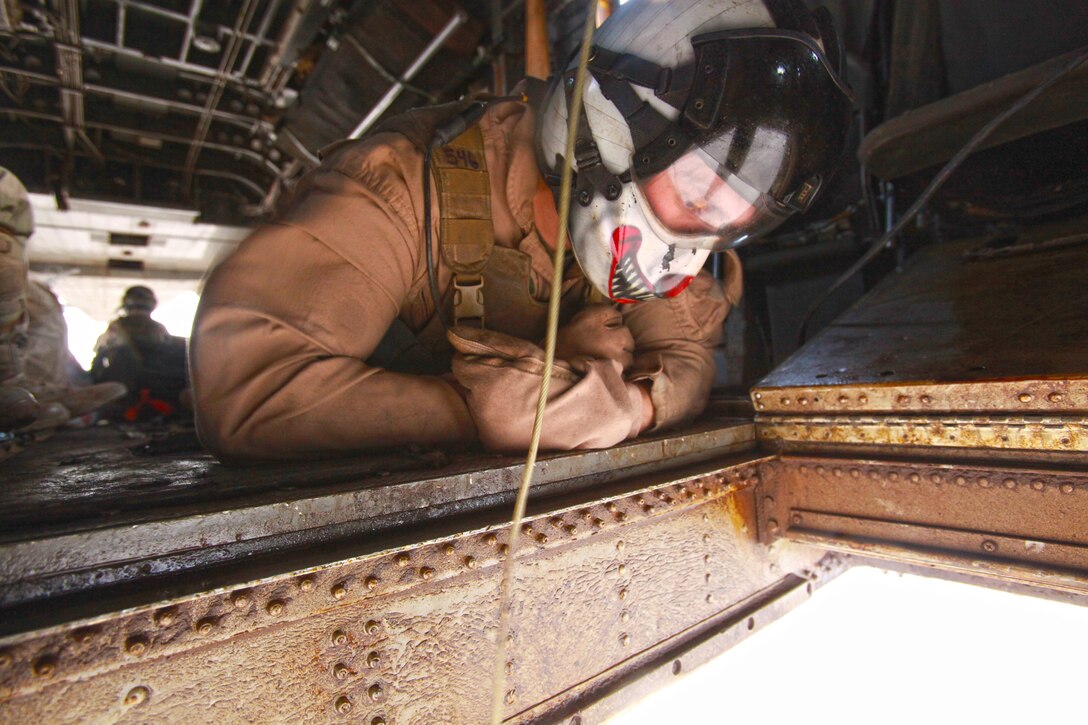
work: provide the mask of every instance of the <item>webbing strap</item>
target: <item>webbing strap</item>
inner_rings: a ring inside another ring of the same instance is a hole
[[[435,150],[432,165],[439,197],[440,225],[439,245],[443,259],[454,275],[454,324],[484,324],[484,294],[482,273],[494,247],[494,231],[490,202],[490,182],[480,127],[473,125],[447,145]]]

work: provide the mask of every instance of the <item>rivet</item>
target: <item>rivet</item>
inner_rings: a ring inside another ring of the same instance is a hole
[[[32,671],[35,676],[47,678],[52,676],[56,670],[56,659],[51,656],[46,656],[38,659],[32,664]]]
[[[470,556],[466,556],[464,560],[464,565],[469,569],[474,569],[477,567],[477,563],[474,557]]]
[[[802,515],[798,513],[794,513],[791,517],[791,523],[794,525],[799,525],[802,523],[803,519]]]
[[[343,583],[338,583],[331,588],[331,594],[334,598],[338,600],[342,600],[346,596],[347,592],[346,587]]]
[[[979,482],[980,487],[984,488],[988,488],[992,485],[989,479],[985,477],[981,477],[978,482]]]
[[[579,514],[582,520],[589,522],[593,519],[591,512],[587,510],[583,510]]]
[[[521,531],[524,535],[530,536],[533,534],[533,530],[530,524],[523,524]]]
[[[931,482],[938,484],[942,482],[944,478],[939,474],[935,473],[931,475]]]
[[[868,399],[866,395],[860,395],[858,399],[861,404],[866,404],[868,403]]]
[[[799,471],[802,473],[807,473],[808,471],[808,466],[802,463],[799,467]]]
[[[911,399],[909,395],[899,395],[897,398],[897,403],[901,405],[908,405]]]
[[[387,725],[387,721],[381,716],[375,716],[371,721],[371,725]]]
[[[336,699],[334,706],[337,712],[341,714],[347,714],[351,712],[352,708],[352,704],[349,698],[345,696],[341,696]]]
[[[367,657],[366,663],[369,668],[377,668],[380,664],[381,659],[379,653],[375,651],[376,652],[370,652]]]
[[[1009,478],[1004,480],[1004,486],[1008,489],[1014,489],[1017,487],[1017,483],[1013,478]]]
[[[379,581],[376,576],[371,575],[365,578],[364,585],[369,592],[375,590],[378,585]]]
[[[617,568],[617,570],[618,574],[622,576],[626,574],[626,565],[624,564],[619,564]]]
[[[909,477],[909,478],[912,482],[916,483],[920,481],[920,475],[917,473],[911,473]]]
[[[266,610],[268,614],[275,617],[281,615],[285,607],[285,603],[281,600],[272,600],[266,606]]]
[[[779,524],[776,519],[768,519],[768,527],[771,532],[775,532],[779,531]]]
[[[613,502],[609,502],[606,507],[607,511],[611,513],[615,513],[618,509],[617,504]]]
[[[170,627],[175,621],[175,612],[172,608],[158,612],[155,616],[155,623],[162,627]]]
[[[443,548],[443,552],[446,556],[450,556],[454,555],[456,551],[455,547],[451,544],[446,544]]]
[[[1074,484],[1070,483],[1063,483],[1060,487],[1061,492],[1065,494],[1070,494],[1074,493],[1075,489]]]
[[[809,402],[807,398],[803,397],[798,398],[798,403],[803,406],[807,406]]]
[[[712,577],[712,573],[706,573],[704,579],[705,579],[705,583],[709,585],[711,581]]]
[[[624,522],[629,519],[629,515],[625,512],[622,511],[615,514],[615,518],[617,521]]]
[[[616,549],[617,551],[622,553],[624,550],[626,546],[625,541],[621,540],[619,540],[616,544]]]
[[[512,705],[515,701],[515,690],[510,690],[506,692],[504,700],[506,705]]]
[[[250,598],[247,592],[237,592],[231,596],[231,604],[236,608],[246,608],[250,603]]]
[[[627,598],[628,594],[628,590],[625,588],[621,588],[618,593],[618,596],[620,600],[624,600]]]
[[[1022,403],[1028,403],[1033,400],[1033,396],[1027,392],[1023,392],[1018,395],[1018,400]]]
[[[433,568],[427,567],[423,567],[419,569],[419,575],[423,580],[429,580],[433,578],[435,571]]]
[[[956,476],[954,480],[957,485],[961,486],[965,486],[967,482],[965,476]]]
[[[849,398],[845,395],[840,395],[838,398],[838,402],[841,404],[845,404],[849,402]]]
[[[549,519],[549,524],[556,528],[560,528],[563,523],[563,519],[559,517],[553,517]]]
[[[763,410],[766,408],[765,404],[763,403],[758,403],[757,406],[758,409]]]
[[[567,525],[563,527],[564,532],[569,535],[573,535],[576,531],[576,527],[573,525]]]
[[[702,538],[704,543],[709,543],[711,538],[709,534],[704,534]]]
[[[754,397],[758,400],[762,399],[762,394],[757,392]]]
[[[216,621],[213,617],[206,617],[198,621],[196,625],[196,630],[199,634],[204,635],[210,634],[214,629]]]
[[[982,542],[981,547],[985,552],[991,553],[995,552],[998,548],[996,542],[987,539]]]
[[[630,643],[630,637],[628,633],[623,633],[620,637],[620,643],[624,646],[628,646]]]
[[[493,546],[497,544],[497,538],[495,534],[487,534],[484,538],[484,542],[488,545]]]
[[[1053,392],[1048,395],[1048,401],[1052,403],[1058,403],[1062,402],[1063,398],[1062,393],[1057,392]]]
[[[852,468],[850,471],[850,476],[853,478],[859,478],[860,476],[860,472],[857,468]]]
[[[702,521],[705,523],[709,522],[709,515],[705,512],[702,516]]]
[[[514,663],[511,661],[506,661],[504,668],[505,672],[508,676],[512,674],[514,669]]]
[[[894,471],[888,474],[888,476],[889,480],[894,481],[898,481],[900,477],[899,473]]]
[[[713,594],[707,594],[705,598],[706,603],[710,604],[713,603]]]
[[[379,629],[379,624],[374,620],[368,620],[364,626],[364,630],[367,634],[372,635],[377,633]]]
[[[642,506],[642,508],[643,512],[648,514],[653,512],[653,508],[651,505],[647,504]]]
[[[932,397],[928,395],[923,395],[919,398],[923,405],[931,405],[933,401]]]
[[[592,522],[593,526],[596,528],[602,528],[604,523],[601,519],[597,518],[594,518]]]
[[[629,611],[625,610],[621,612],[620,617],[621,622],[625,623],[629,621],[630,617]]]
[[[815,469],[817,473],[822,475],[826,473],[826,469],[825,467],[821,465],[817,465]]]
[[[505,556],[509,551],[509,545],[505,544],[500,545],[498,550],[501,555]]]
[[[126,707],[133,707],[139,705],[146,701],[150,697],[150,692],[148,688],[141,685],[132,688],[126,695],[123,702]]]
[[[348,667],[342,663],[339,663],[334,666],[333,673],[334,677],[339,680],[342,680],[347,678],[350,672]]]
[[[1040,491],[1044,490],[1045,486],[1044,482],[1040,480],[1034,480],[1031,485],[1034,490]]]
[[[331,638],[333,645],[342,646],[348,643],[348,637],[346,633],[342,630],[337,630],[333,632]]]
[[[313,590],[314,584],[313,580],[310,578],[304,578],[299,581],[299,589],[304,592],[309,592]]]
[[[384,692],[380,685],[375,684],[369,687],[367,691],[368,696],[371,700],[376,702],[381,700],[384,696]]]
[[[675,500],[667,495],[666,495],[661,498],[663,503],[668,504],[672,504]]]
[[[400,567],[407,567],[410,561],[410,557],[405,553],[399,553],[395,558],[396,564]]]
[[[704,556],[703,561],[704,561],[704,565],[709,565],[711,561],[711,556],[708,554]]]
[[[836,467],[832,469],[832,471],[833,475],[837,477],[842,477],[843,475],[843,471],[840,467]]]

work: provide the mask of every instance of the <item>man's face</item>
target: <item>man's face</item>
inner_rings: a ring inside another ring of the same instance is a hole
[[[642,185],[642,191],[654,214],[664,226],[677,233],[704,234],[713,233],[730,226],[741,226],[752,218],[756,211],[755,207],[717,175],[699,152],[689,152]]]

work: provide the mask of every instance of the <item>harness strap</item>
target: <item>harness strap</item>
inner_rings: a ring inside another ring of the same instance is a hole
[[[490,180],[487,168],[482,134],[479,126],[473,125],[448,144],[435,150],[432,159],[432,168],[439,197],[440,227],[439,247],[443,260],[453,273],[453,324],[467,324],[483,327],[485,323],[485,296],[483,272],[494,246],[494,230],[490,202]]]

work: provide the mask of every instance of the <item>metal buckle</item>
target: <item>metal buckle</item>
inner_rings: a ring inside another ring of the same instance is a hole
[[[455,275],[453,282],[454,286],[453,307],[454,325],[460,324],[464,321],[478,320],[479,327],[484,327],[484,283],[481,276],[467,281]]]

